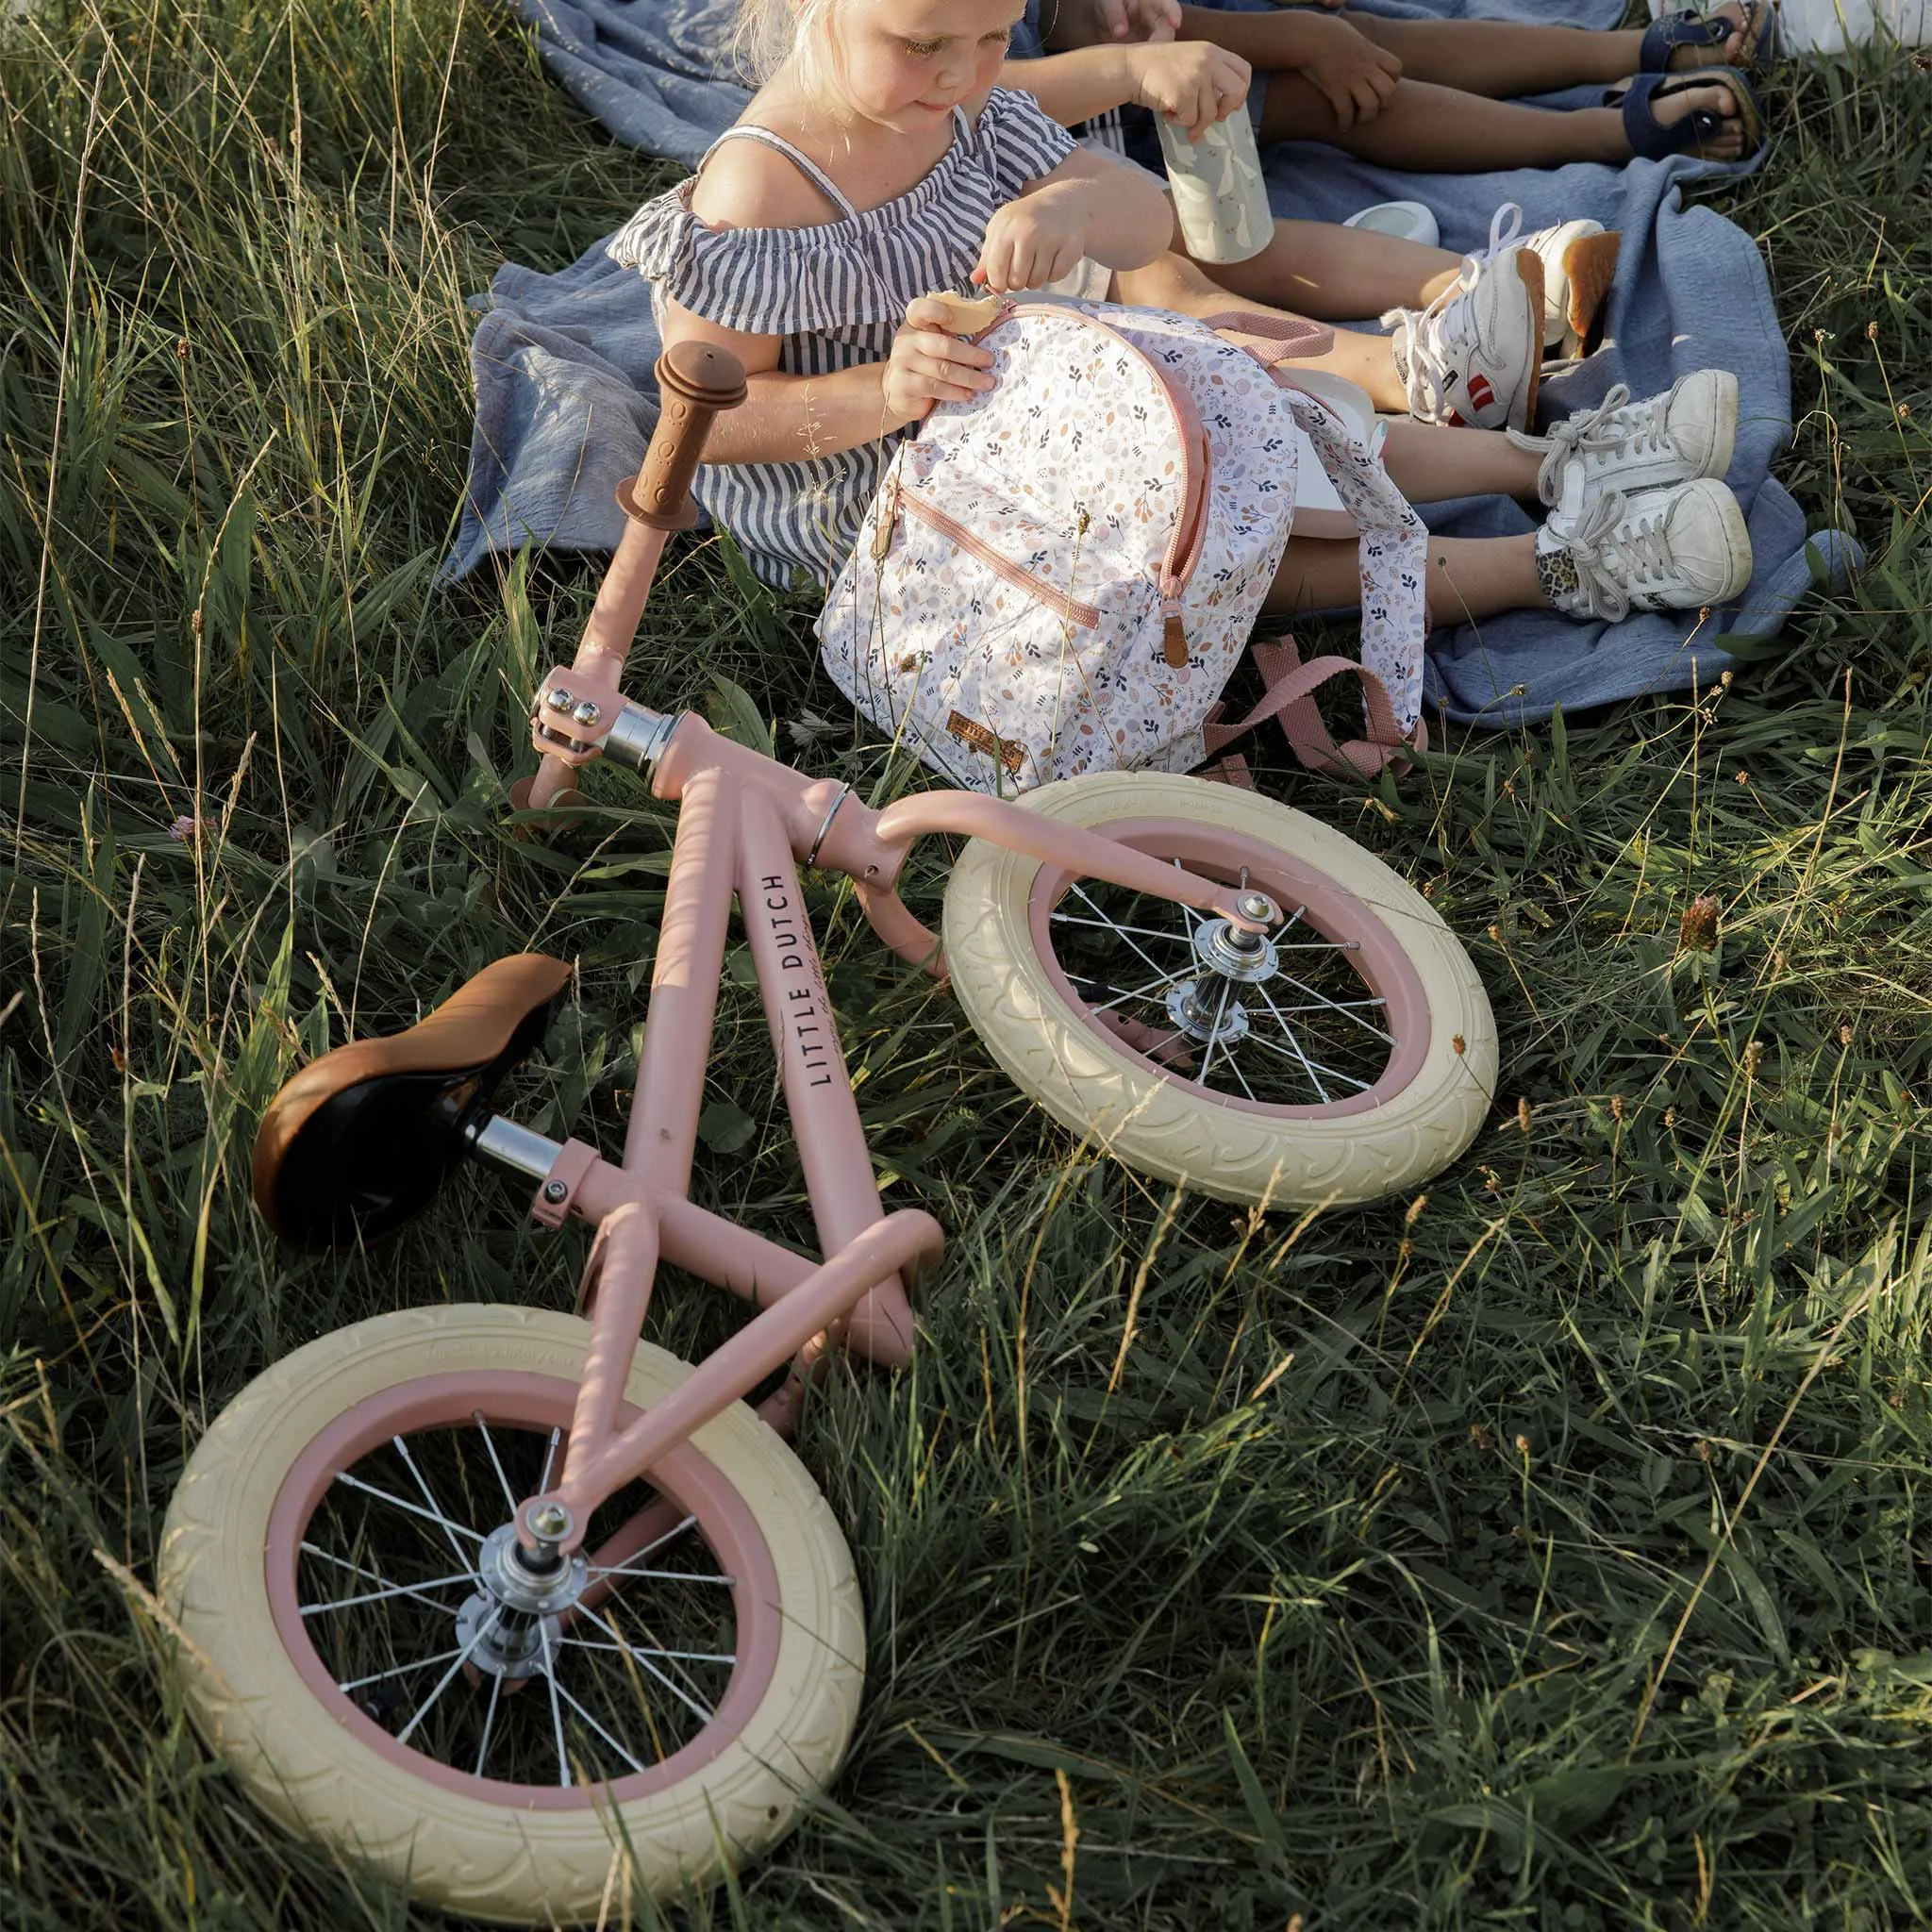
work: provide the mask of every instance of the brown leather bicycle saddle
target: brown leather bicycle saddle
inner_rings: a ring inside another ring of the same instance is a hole
[[[469,1130],[488,1118],[502,1079],[541,1041],[554,1001],[570,980],[571,966],[533,952],[497,960],[475,975],[416,1024],[395,1035],[348,1042],[308,1065],[280,1090],[262,1119],[254,1148],[252,1176],[256,1204],[279,1233],[300,1246],[320,1247],[389,1234],[427,1207],[469,1149]]]

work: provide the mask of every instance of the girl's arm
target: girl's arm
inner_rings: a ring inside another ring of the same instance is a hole
[[[1223,118],[1244,102],[1250,77],[1249,64],[1240,57],[1202,39],[1183,45],[1170,42],[1092,46],[1003,64],[1000,85],[1032,94],[1051,119],[1070,126],[1123,106],[1138,105],[1172,117],[1191,130]]]
[[[778,370],[783,337],[732,329],[708,320],[666,296],[663,332],[665,344],[691,339],[724,349],[738,359],[746,374],[745,404],[714,419],[704,456],[708,463],[764,463],[794,461],[861,446],[924,418],[938,400],[964,400],[990,385],[991,354],[944,332],[945,309],[915,302],[887,360],[806,377]],[[826,206],[818,189],[789,161],[752,142],[730,142],[722,147],[696,181],[691,211],[714,229],[757,225],[805,227],[825,220]]]
[[[704,453],[707,463],[766,463],[793,461],[858,447],[926,417],[938,400],[965,400],[991,385],[990,353],[943,331],[947,314],[941,305],[915,301],[886,361],[809,376],[783,373],[776,369],[783,338],[725,329],[667,300],[663,332],[665,344],[691,339],[723,348],[738,358],[746,373],[746,403],[715,418]]]
[[[1174,230],[1172,206],[1154,177],[1140,168],[1082,148],[1040,180],[1028,185],[1018,198],[997,209],[989,223],[974,279],[999,291],[1042,286],[1069,273],[1085,255],[1113,270],[1142,267],[1168,250]]]

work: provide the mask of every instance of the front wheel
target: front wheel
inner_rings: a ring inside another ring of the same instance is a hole
[[[1138,1170],[1227,1200],[1289,1208],[1356,1203],[1406,1191],[1447,1166],[1473,1140],[1490,1106],[1498,1070],[1491,1008],[1468,956],[1431,906],[1389,867],[1345,836],[1286,806],[1225,786],[1168,774],[1111,773],[1043,786],[1025,805],[1211,878],[1261,890],[1285,914],[1258,957],[1230,946],[1225,922],[974,840],[955,867],[945,899],[942,940],[953,983],[971,1022],[1003,1069],[1054,1117]]]
[[[826,1503],[789,1449],[751,1410],[734,1405],[596,1512],[568,1588],[539,1616],[507,1609],[492,1556],[520,1501],[545,1489],[558,1467],[591,1333],[584,1321],[530,1307],[458,1307],[391,1314],[319,1339],[262,1374],[218,1418],[193,1455],[168,1512],[158,1564],[160,1592],[179,1626],[175,1663],[192,1717],[258,1804],[292,1829],[375,1866],[422,1900],[470,1918],[543,1925],[594,1920],[614,1899],[673,1893],[773,1844],[835,1772],[855,1721],[863,1674],[863,1622],[850,1557]],[[641,1343],[627,1383],[625,1418],[667,1394],[690,1371],[673,1356]]]

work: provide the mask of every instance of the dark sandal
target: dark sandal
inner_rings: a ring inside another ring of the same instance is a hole
[[[1729,91],[1743,129],[1743,152],[1738,159],[1749,159],[1763,144],[1762,112],[1748,79],[1737,70],[1713,65],[1686,74],[1641,74],[1625,88],[1606,92],[1605,106],[1621,106],[1624,128],[1635,158],[1663,159],[1678,154],[1691,153],[1721,136],[1725,116],[1702,108],[1671,125],[1658,123],[1652,108],[1655,102],[1694,88],[1721,85]]]
[[[1642,73],[1690,73],[1709,71],[1706,69],[1672,70],[1673,54],[1683,48],[1700,49],[1721,46],[1733,31],[1732,23],[1716,16],[1681,11],[1662,13],[1646,26],[1641,47],[1639,68]],[[1755,71],[1767,51],[1775,14],[1763,0],[1742,0],[1742,19],[1738,29],[1749,50],[1738,63],[1740,71]]]

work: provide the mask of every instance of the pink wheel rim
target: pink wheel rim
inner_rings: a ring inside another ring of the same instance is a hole
[[[1096,827],[1115,841],[1165,860],[1175,859],[1208,877],[1235,879],[1245,866],[1250,884],[1272,895],[1289,913],[1302,908],[1299,922],[1337,947],[1348,947],[1351,966],[1373,994],[1382,999],[1391,1046],[1381,1074],[1363,1090],[1339,1099],[1304,1105],[1251,1100],[1205,1085],[1139,1051],[1106,1024],[1074,988],[1059,958],[1050,921],[1064,897],[1082,876],[1065,868],[1042,863],[1031,885],[1026,920],[1037,956],[1069,1011],[1110,1051],[1161,1079],[1238,1113],[1285,1120],[1340,1120],[1384,1107],[1413,1082],[1427,1058],[1432,1025],[1426,992],[1408,955],[1374,911],[1326,874],[1261,841],[1183,820],[1134,819]]]
[[[264,1550],[264,1574],[271,1613],[291,1662],[325,1708],[351,1737],[376,1755],[443,1789],[514,1810],[570,1810],[644,1797],[686,1780],[713,1761],[744,1728],[772,1685],[782,1627],[775,1567],[763,1534],[737,1490],[708,1458],[687,1442],[649,1472],[650,1483],[681,1511],[693,1516],[704,1540],[730,1575],[736,1641],[731,1678],[711,1720],[683,1746],[645,1771],[586,1785],[537,1785],[480,1776],[415,1750],[387,1731],[344,1694],[312,1641],[300,1602],[297,1573],[302,1542],[319,1504],[336,1477],[392,1437],[438,1427],[463,1428],[479,1410],[488,1423],[545,1430],[569,1425],[577,1391],[575,1383],[531,1372],[495,1371],[421,1376],[372,1395],[337,1417],[299,1456],[284,1479],[271,1512]],[[620,1429],[640,1412],[627,1404],[618,1413]]]

